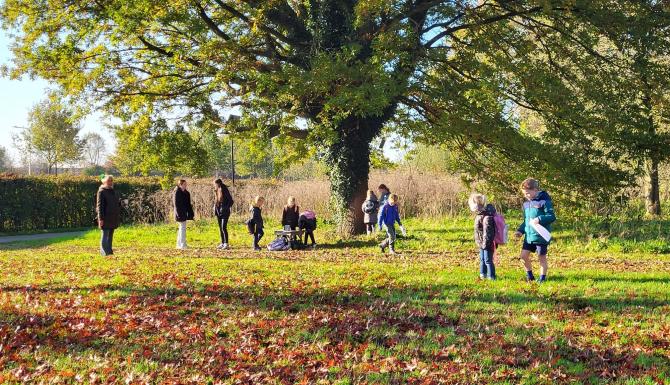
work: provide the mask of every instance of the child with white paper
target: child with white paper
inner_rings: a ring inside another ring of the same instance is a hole
[[[535,281],[530,260],[530,253],[537,252],[540,266],[540,277],[538,282],[542,282],[546,281],[548,269],[547,258],[548,248],[551,238],[551,225],[556,219],[552,201],[548,193],[539,189],[539,183],[536,179],[528,178],[521,183],[521,189],[527,201],[523,204],[524,221],[519,227],[515,235],[518,238],[524,236],[523,244],[520,257],[524,264],[528,281]]]

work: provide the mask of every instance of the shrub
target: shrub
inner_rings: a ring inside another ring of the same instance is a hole
[[[45,229],[86,227],[95,225],[95,203],[96,193],[100,185],[99,179],[93,177],[51,176],[22,177],[11,175],[0,176],[0,232],[32,231]],[[156,180],[151,178],[137,178],[127,179],[121,178],[115,182],[115,187],[123,199],[128,199],[132,204],[123,212],[123,222],[130,223],[145,220],[146,210],[153,209],[153,195],[160,188]],[[143,206],[143,211],[137,208]]]

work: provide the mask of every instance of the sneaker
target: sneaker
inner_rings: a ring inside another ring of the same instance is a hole
[[[219,250],[220,250],[224,249],[224,245],[220,243],[221,244],[217,245],[216,249]]]
[[[316,249],[317,244],[315,243],[314,242],[311,246],[312,249]]]
[[[486,276],[481,274],[479,276],[480,281],[481,280],[485,280],[486,278]]]
[[[225,242],[222,246],[223,251],[224,250],[228,250],[230,248],[228,244],[226,243]]]
[[[385,253],[385,246],[381,244],[379,246],[381,250],[382,253]]]
[[[395,250],[392,248],[390,250],[389,248],[389,252],[391,255],[395,255],[397,254]]]

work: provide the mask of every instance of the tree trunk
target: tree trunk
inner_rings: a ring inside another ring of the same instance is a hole
[[[654,216],[660,215],[661,211],[659,177],[659,160],[656,154],[653,153],[657,150],[652,149],[652,154],[646,161],[646,194],[645,194],[647,214]],[[653,140],[657,139],[657,128],[654,116],[654,106],[652,100],[652,88],[648,80],[648,76],[646,71],[648,62],[644,56],[636,59],[636,64],[641,65],[641,79],[643,86],[643,96],[642,101],[646,110],[648,126],[647,129],[648,133]]]
[[[661,214],[660,192],[659,179],[659,161],[653,158],[647,161],[646,190],[645,196],[646,202],[646,209],[648,215],[657,216]]]
[[[370,167],[370,151],[369,144],[382,126],[376,122],[348,119],[339,130],[339,140],[328,147],[328,160],[330,165],[331,198],[334,209],[338,232],[344,239],[356,234],[361,234],[365,232],[365,226],[363,222],[363,213],[361,208],[366,196]]]

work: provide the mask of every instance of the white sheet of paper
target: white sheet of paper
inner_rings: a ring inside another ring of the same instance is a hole
[[[534,223],[530,223],[533,227],[538,233],[538,234],[548,242],[551,240],[551,235],[549,231],[546,228],[539,224]]]

